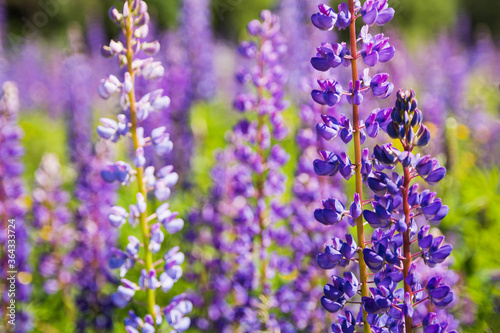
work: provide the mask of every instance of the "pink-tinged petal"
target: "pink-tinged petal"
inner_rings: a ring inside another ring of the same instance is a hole
[[[366,65],[372,67],[376,65],[379,60],[379,56],[378,52],[372,52],[363,57],[363,59]]]

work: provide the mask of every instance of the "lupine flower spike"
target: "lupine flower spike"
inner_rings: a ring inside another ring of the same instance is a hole
[[[166,322],[173,331],[182,332],[190,327],[190,318],[185,316],[191,311],[192,305],[183,294],[172,297],[168,305],[161,307],[156,301],[156,292],[168,292],[181,277],[184,256],[177,245],[162,255],[162,259],[154,262],[154,256],[160,253],[165,236],[164,231],[170,234],[176,233],[183,228],[183,220],[170,210],[168,203],[161,204],[155,212],[151,212],[147,202],[148,193],[155,196],[159,202],[169,199],[173,187],[178,180],[178,176],[170,165],[156,169],[152,166],[148,166],[144,157],[144,148],[150,145],[159,156],[170,152],[173,146],[163,126],[154,129],[148,137],[141,125],[151,112],[162,112],[169,106],[170,100],[161,89],[152,91],[139,96],[136,90],[135,81],[138,75],[149,81],[164,76],[164,69],[161,63],[150,57],[161,48],[158,42],[142,42],[148,36],[149,16],[146,2],[138,0],[124,1],[123,10],[112,7],[109,13],[112,20],[121,28],[126,40],[125,44],[112,40],[109,45],[103,47],[103,54],[108,57],[117,57],[121,66],[126,67],[122,80],[112,75],[102,81],[99,91],[101,97],[108,98],[117,93],[120,97],[120,104],[123,112],[119,114],[116,120],[103,118],[96,131],[102,139],[115,142],[126,136],[132,137],[135,157],[132,165],[123,161],[107,164],[101,173],[104,180],[111,183],[118,182],[124,185],[135,183],[138,188],[136,195],[136,202],[131,204],[128,209],[118,206],[111,207],[108,216],[110,224],[118,228],[127,222],[140,230],[140,239],[133,234],[128,237],[129,242],[125,250],[114,249],[109,263],[111,268],[119,269],[122,283],[112,298],[115,305],[124,308],[140,292],[146,293],[146,304],[143,317],[139,317],[132,310],[125,322],[127,332],[154,332]],[[132,281],[126,278],[128,272],[137,263],[142,266],[139,280]]]
[[[32,275],[29,260],[31,247],[25,221],[26,215],[26,207],[25,188],[21,178],[24,168],[21,159],[24,154],[24,149],[21,145],[21,140],[23,133],[17,122],[20,105],[18,87],[12,82],[8,81],[2,84],[2,94],[0,98],[0,157],[0,206],[0,222],[2,230],[0,237],[0,244],[5,247],[0,253],[0,270],[1,274],[0,291],[3,300],[9,300],[9,291],[11,282],[15,283],[15,310],[7,308],[7,303],[2,301],[3,305],[0,310],[1,317],[0,328],[9,333],[13,332],[20,333],[32,331],[32,322],[25,304],[30,300]],[[7,272],[17,270],[17,280],[8,279],[13,275]],[[16,327],[6,321],[15,319]]]
[[[343,64],[351,66],[352,76],[348,90],[342,89],[342,83],[332,80],[319,81],[319,89],[312,92],[312,99],[320,104],[334,106],[345,94],[354,111],[352,121],[344,115],[340,117],[324,116],[317,128],[318,134],[326,140],[333,140],[338,134],[344,143],[354,141],[355,160],[353,166],[346,153],[337,154],[329,151],[321,151],[321,158],[313,162],[317,175],[330,176],[340,173],[347,180],[354,174],[356,182],[356,192],[349,208],[337,199],[324,200],[322,209],[316,210],[314,217],[324,225],[336,225],[345,218],[357,227],[357,245],[348,233],[345,239],[333,238],[333,245],[327,244],[324,252],[317,256],[319,267],[330,269],[337,266],[348,267],[353,261],[359,265],[359,278],[349,270],[342,276],[333,276],[332,283],[326,285],[321,303],[328,312],[339,312],[359,293],[362,297],[359,315],[352,314],[351,309],[345,309],[345,317],[339,316],[339,322],[332,325],[333,332],[352,332],[360,325],[365,332],[412,332],[415,327],[423,326],[429,333],[438,326],[440,332],[446,332],[447,323],[436,323],[434,313],[419,319],[414,308],[427,301],[440,310],[453,301],[453,292],[443,283],[441,275],[424,280],[413,261],[422,259],[430,268],[440,264],[451,254],[451,245],[443,245],[444,237],[434,237],[429,234],[429,225],[424,225],[418,230],[417,219],[437,224],[448,214],[448,208],[430,190],[418,191],[418,185],[411,185],[411,180],[419,176],[430,185],[436,185],[444,176],[446,171],[434,158],[412,154],[413,148],[426,146],[430,139],[430,132],[422,122],[423,118],[413,91],[398,91],[395,108],[373,110],[365,121],[360,121],[359,108],[364,99],[363,95],[371,91],[375,97],[386,99],[394,90],[387,73],[378,73],[371,78],[367,68],[360,77],[357,66],[357,59],[362,58],[367,66],[372,67],[378,62],[387,62],[394,56],[395,50],[381,33],[375,36],[369,35],[369,27],[374,24],[383,25],[393,18],[394,10],[388,6],[387,0],[368,0],[364,2],[350,0],[339,5],[339,12],[325,5],[319,5],[319,13],[312,15],[312,23],[321,30],[350,28],[350,49],[344,44],[322,44],[311,63],[316,70],[325,71]],[[399,140],[404,150],[400,151],[390,144],[375,147],[372,152],[360,149],[367,136],[375,138],[382,128],[392,139]],[[369,242],[365,238],[364,221],[375,229]],[[363,195],[363,183],[374,192],[373,198],[367,200]],[[360,16],[365,23],[358,37],[356,32],[355,21]],[[404,171],[403,177],[394,172],[387,174],[384,170],[392,170],[400,164]],[[417,242],[421,252],[412,254],[412,244]],[[371,270],[373,277],[369,281],[367,269]],[[404,288],[396,288],[402,280]],[[358,53],[358,41],[362,47]],[[365,209],[370,204],[373,210]]]
[[[69,297],[74,280],[74,272],[75,259],[71,252],[75,242],[75,231],[70,222],[70,214],[66,207],[69,197],[68,193],[61,189],[62,183],[60,165],[57,156],[50,154],[45,154],[35,174],[36,185],[33,191],[33,224],[37,231],[36,244],[38,248],[44,249],[38,264],[37,269],[43,279],[43,287],[46,293],[53,294],[61,290],[64,297]]]

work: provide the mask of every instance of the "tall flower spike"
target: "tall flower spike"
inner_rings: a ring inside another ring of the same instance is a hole
[[[3,157],[0,160],[0,222],[3,231],[0,236],[0,243],[3,248],[0,252],[0,270],[1,274],[0,289],[3,300],[12,299],[8,296],[10,282],[14,283],[16,292],[15,314],[9,313],[12,309],[2,306],[0,312],[2,319],[1,327],[5,327],[5,332],[28,332],[32,330],[32,323],[25,304],[30,300],[32,274],[29,259],[31,249],[25,219],[26,215],[25,198],[25,191],[21,176],[24,169],[21,159],[24,154],[24,149],[20,143],[23,133],[17,123],[17,117],[19,109],[19,98],[17,86],[12,82],[5,82],[2,86],[2,95],[0,101],[0,152]],[[6,272],[16,270],[15,280],[9,279],[12,275]],[[6,320],[15,319],[16,326],[9,325]],[[13,253],[15,254],[15,261],[8,255]],[[14,229],[14,233],[6,231]]]
[[[372,328],[380,329],[388,323],[394,329],[412,333],[414,328],[422,325],[427,332],[437,328],[445,333],[448,322],[437,323],[432,312],[424,317],[429,308],[442,309],[451,304],[455,294],[438,273],[443,273],[443,269],[435,269],[451,254],[452,246],[443,244],[446,237],[429,234],[430,226],[425,224],[417,231],[416,217],[421,215],[423,220],[433,224],[439,223],[448,213],[448,207],[442,204],[441,199],[436,198],[436,193],[428,190],[418,192],[418,186],[411,184],[412,179],[419,176],[432,186],[443,178],[446,171],[433,159],[428,156],[421,158],[413,154],[413,149],[429,143],[430,136],[425,134],[425,127],[422,123],[423,113],[419,110],[414,91],[398,90],[395,106],[391,112],[380,118],[380,125],[391,137],[399,140],[404,149],[403,153],[388,144],[375,147],[373,154],[374,163],[379,165],[380,170],[387,169],[392,170],[399,164],[403,170],[403,177],[393,171],[391,177],[381,171],[369,174],[367,184],[376,194],[371,204],[374,211],[365,209],[363,213],[370,225],[377,228],[372,236],[371,245],[364,250],[365,254],[364,260],[373,273],[376,287],[371,289],[372,297],[363,297],[362,302],[364,309],[375,316]],[[414,263],[421,258],[426,266],[435,270],[435,274]],[[413,254],[412,245],[416,241],[420,252]],[[396,284],[403,280],[403,288],[398,290]],[[397,267],[401,272],[394,274]],[[387,315],[388,319],[381,317]]]
[[[165,75],[154,82],[137,77],[136,85],[141,91],[162,88],[167,96],[177,96],[170,101],[167,109],[161,112],[155,112],[149,115],[143,125],[145,133],[151,133],[154,145],[145,149],[145,156],[147,161],[153,161],[153,166],[160,168],[166,164],[171,164],[179,174],[181,183],[189,186],[190,181],[191,161],[193,154],[193,133],[190,124],[190,110],[196,100],[195,95],[200,96],[196,91],[197,87],[201,85],[201,81],[194,82],[193,76],[197,70],[197,77],[202,76],[204,81],[203,85],[206,89],[206,82],[211,80],[209,72],[200,74],[198,62],[193,62],[185,55],[194,51],[198,46],[191,45],[195,42],[186,39],[185,27],[176,31],[165,34],[161,41],[162,48],[157,56],[165,67]],[[183,25],[193,23],[191,16],[187,21],[183,21]],[[172,149],[169,143],[175,144],[176,150]],[[190,7],[195,4],[187,4],[184,5]],[[202,9],[197,6],[196,12]],[[164,125],[158,128],[158,124]]]
[[[195,99],[210,99],[215,95],[216,83],[216,79],[214,69],[214,43],[211,26],[211,21],[210,0],[184,0],[182,11],[182,20],[181,31],[191,66],[191,81],[194,86],[193,90]]]
[[[252,20],[246,28],[252,37],[252,42],[242,42],[239,49],[241,55],[249,59],[247,67],[238,70],[236,78],[242,87],[234,102],[235,109],[247,117],[240,120],[227,135],[228,146],[217,155],[218,163],[213,171],[216,183],[213,193],[213,202],[207,203],[202,211],[194,215],[207,221],[211,228],[200,226],[196,243],[202,246],[212,245],[220,254],[209,258],[200,253],[199,260],[206,263],[211,286],[217,291],[214,296],[197,294],[193,296],[207,307],[208,318],[197,318],[197,325],[204,330],[212,326],[215,330],[244,331],[272,330],[278,325],[277,319],[266,317],[276,304],[270,279],[275,270],[289,270],[288,258],[275,253],[267,254],[272,243],[288,240],[289,234],[283,227],[275,231],[274,225],[290,214],[280,201],[286,188],[286,178],[281,167],[288,162],[289,156],[279,143],[287,134],[288,130],[282,112],[287,106],[284,96],[285,73],[280,63],[286,49],[280,30],[279,18],[267,10],[261,12],[260,20]],[[206,271],[199,273],[206,277]],[[232,298],[234,303],[229,303]]]
[[[239,199],[235,196],[232,200],[242,200],[234,220],[238,225],[239,234],[246,234],[245,246],[249,246],[250,252],[258,263],[259,279],[257,292],[262,295],[260,302],[269,310],[272,303],[261,301],[274,296],[269,281],[272,270],[277,268],[272,259],[268,257],[267,250],[274,238],[271,226],[281,219],[286,212],[282,212],[280,198],[285,190],[286,178],[281,168],[288,161],[289,156],[276,141],[281,140],[289,133],[281,112],[289,105],[284,100],[283,88],[286,76],[282,67],[279,63],[281,56],[287,51],[281,34],[279,18],[265,9],[261,14],[260,20],[253,20],[248,24],[247,29],[250,35],[255,36],[252,42],[241,42],[240,53],[253,61],[250,68],[242,68],[236,78],[249,77],[239,81],[243,84],[249,83],[256,90],[238,96],[235,106],[239,111],[256,113],[257,121],[243,120],[235,126],[233,135],[231,139],[235,157],[251,178],[238,180],[247,184],[252,190]],[[247,266],[252,257],[241,252],[238,256],[239,265],[237,275],[245,276],[251,280],[253,273]],[[259,318],[261,323],[248,323],[249,328],[254,324],[254,329],[270,327],[271,323]],[[243,108],[239,108],[238,101],[242,99],[250,102]],[[244,290],[251,291],[251,285],[244,283]],[[247,306],[251,305],[249,311],[255,312],[249,297]]]
[[[111,18],[122,28],[126,41],[123,47],[112,42],[107,47],[126,69],[123,79],[114,78],[103,80],[100,91],[105,91],[104,97],[114,94],[121,94],[120,103],[122,111],[118,118],[117,126],[107,120],[108,128],[117,129],[118,136],[101,135],[102,139],[112,141],[128,135],[132,138],[135,155],[135,167],[123,161],[108,164],[101,174],[106,181],[111,183],[117,181],[123,185],[137,183],[136,202],[129,205],[128,215],[125,208],[115,207],[110,209],[109,221],[116,227],[120,227],[126,217],[133,226],[139,225],[141,242],[130,236],[127,251],[116,250],[109,263],[111,268],[119,268],[122,279],[122,283],[112,298],[117,307],[126,307],[130,301],[143,291],[146,295],[146,306],[144,320],[125,320],[126,330],[130,332],[154,332],[166,325],[179,332],[189,329],[190,320],[186,315],[191,311],[192,305],[182,294],[172,298],[169,305],[161,308],[156,302],[156,292],[163,291],[168,292],[174,282],[178,281],[182,274],[181,264],[184,259],[175,261],[176,265],[171,266],[170,251],[165,255],[163,267],[154,267],[154,255],[160,252],[165,235],[161,229],[162,224],[168,233],[174,233],[180,230],[183,224],[181,219],[170,219],[165,216],[165,209],[152,215],[146,199],[151,191],[159,201],[164,201],[170,196],[172,188],[178,180],[178,176],[171,165],[156,169],[152,166],[148,166],[144,157],[144,146],[155,145],[156,151],[161,153],[171,149],[167,136],[163,136],[164,129],[154,130],[155,138],[145,136],[142,125],[151,113],[164,110],[170,102],[161,89],[139,95],[136,85],[136,80],[139,76],[149,81],[164,75],[163,65],[152,58],[142,57],[141,53],[154,53],[159,47],[158,42],[148,43],[142,42],[148,35],[149,16],[146,2],[138,0],[124,2],[123,11],[113,8],[110,12]],[[127,271],[132,269],[136,260],[144,264],[141,276],[136,282],[126,279]],[[161,223],[148,223],[156,219]],[[107,133],[101,128],[98,133]],[[171,228],[172,223],[179,227]],[[132,311],[131,316],[137,318]]]
[[[386,73],[377,74],[371,79],[366,69],[361,76],[358,70],[358,42],[362,42],[360,53],[367,65],[373,66],[378,62],[387,62],[393,57],[395,50],[382,34],[371,36],[368,32],[368,26],[363,27],[359,36],[356,30],[356,19],[361,16],[368,25],[375,23],[382,25],[392,19],[393,10],[387,7],[387,0],[379,1],[367,0],[362,7],[360,1],[351,0],[338,4],[338,12],[325,5],[319,5],[319,13],[313,15],[311,19],[313,24],[321,30],[332,30],[334,26],[341,30],[349,28],[349,46],[345,43],[330,44],[324,43],[317,48],[317,56],[311,59],[311,64],[316,70],[325,72],[342,64],[352,69],[350,81],[340,83],[334,79],[318,81],[321,90],[313,90],[311,96],[316,103],[332,107],[341,101],[343,94],[347,96],[346,100],[352,105],[352,119],[343,114],[338,118],[331,115],[322,116],[323,123],[316,126],[318,134],[326,140],[333,140],[338,134],[345,144],[354,141],[354,163],[345,152],[333,152],[329,149],[320,151],[322,159],[314,160],[314,171],[320,176],[333,176],[339,172],[345,179],[355,177],[355,196],[348,211],[340,201],[334,198],[323,201],[324,209],[317,209],[313,215],[319,222],[326,225],[335,225],[344,218],[357,229],[359,276],[353,296],[359,291],[363,298],[369,297],[367,266],[381,270],[383,264],[382,247],[379,252],[366,249],[365,234],[362,207],[366,204],[363,197],[363,184],[372,168],[371,163],[368,159],[368,152],[360,147],[365,141],[367,132],[370,137],[376,136],[380,125],[375,123],[378,114],[373,114],[363,123],[360,118],[360,107],[365,100],[363,95],[371,90],[374,95],[380,98],[386,98],[392,93],[393,87]],[[318,256],[318,262],[322,268],[328,269],[337,265],[346,266],[351,262],[341,254],[341,244],[348,244],[335,238],[333,247],[327,246],[325,252]],[[359,316],[348,315],[349,319],[343,320],[342,325],[348,325],[350,330],[354,330],[356,325],[362,326],[365,333],[371,332],[367,309],[362,308]],[[346,299],[343,295],[339,299],[331,293],[332,288],[327,288],[321,304],[330,312],[336,312],[344,307]],[[376,214],[372,219],[373,223],[384,224]],[[340,326],[334,324],[331,328],[337,332]],[[389,158],[387,152],[381,150],[380,153]],[[342,86],[348,86],[349,90],[343,90]],[[384,184],[380,188],[386,189],[388,185]],[[342,278],[334,277],[334,282]],[[362,322],[357,323],[358,317]]]
[[[75,259],[71,253],[76,240],[74,227],[70,223],[70,214],[66,207],[69,200],[68,194],[61,189],[62,183],[60,165],[57,156],[49,154],[43,156],[39,167],[35,173],[36,186],[33,191],[33,223],[37,234],[36,244],[42,251],[37,270],[42,278],[44,291],[48,294],[54,294],[61,290],[64,298],[70,297],[74,283],[74,273]]]

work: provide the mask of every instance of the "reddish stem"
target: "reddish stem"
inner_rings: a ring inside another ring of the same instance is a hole
[[[361,160],[362,156],[361,147],[361,143],[359,121],[359,110],[358,105],[352,103],[353,117],[353,127],[354,131],[353,136],[354,142],[355,164],[355,173],[356,193],[358,193],[360,200],[363,201],[363,188],[361,170]],[[359,264],[361,287],[361,293],[362,297],[369,297],[368,285],[367,284],[367,267],[363,258],[363,250],[365,247],[364,224],[362,214],[356,219],[357,229],[357,240],[360,247],[358,254],[359,256]],[[349,0],[349,9],[352,19],[349,26],[350,39],[351,55],[353,55],[351,62],[352,76],[353,86],[358,80],[357,57],[354,56],[358,54],[357,49],[356,24],[356,19],[354,11],[354,0]],[[363,309],[363,328],[365,333],[370,333],[371,329],[367,319],[367,312]]]
[[[412,262],[410,235],[411,229],[410,206],[408,202],[408,198],[410,185],[410,171],[409,167],[405,167],[404,170],[403,200],[403,206],[405,217],[405,221],[407,226],[407,230],[403,234],[403,249],[405,260],[403,260],[404,289],[406,293],[412,294],[411,286],[406,282]],[[413,333],[413,326],[412,317],[406,314],[405,321],[406,333]]]

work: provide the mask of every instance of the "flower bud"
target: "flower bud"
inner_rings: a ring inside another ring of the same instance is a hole
[[[163,224],[166,231],[170,234],[174,234],[178,232],[182,229],[184,225],[184,221],[182,219],[178,218],[175,219],[171,221],[167,222],[166,222]]]
[[[101,80],[101,84],[98,88],[98,92],[101,97],[105,99],[107,99],[117,91],[118,91],[121,85],[121,83],[117,77],[113,75],[110,75],[107,79],[103,79]]]
[[[158,111],[164,110],[165,109],[169,107],[171,99],[167,96],[161,96],[151,101],[151,104],[154,109]]]
[[[129,242],[126,247],[126,252],[132,256],[138,255],[140,243],[139,239],[134,236],[129,236],[128,238]]]
[[[149,13],[145,12],[147,13],[142,14],[138,19],[137,18],[135,23],[136,27],[138,27],[147,26],[148,28],[146,35],[149,33],[149,29],[150,17]]]
[[[113,227],[118,228],[122,226],[125,223],[128,216],[128,213],[126,209],[122,207],[118,206],[114,206],[111,208],[111,212],[108,216],[108,219],[110,223]]]
[[[97,132],[100,137],[106,140],[111,140],[114,142],[118,141],[119,136],[117,132],[118,130],[118,126],[117,122],[111,119],[105,118],[101,118],[100,121],[102,124],[97,127]]]
[[[146,160],[144,154],[144,148],[142,147],[138,147],[136,151],[136,155],[134,158],[134,163],[136,167],[144,167]]]
[[[118,131],[119,135],[124,136],[129,132],[129,128],[127,116],[123,114],[119,114],[117,117],[118,121]]]
[[[412,127],[419,127],[421,124],[423,119],[423,115],[421,111],[419,109],[415,109],[413,113],[411,124]]]
[[[101,171],[101,176],[105,182],[112,183],[116,180],[116,168],[115,164],[111,163],[107,163],[103,169]]]
[[[171,142],[170,140],[170,136],[169,134],[165,132],[167,128],[163,126],[163,127],[156,128],[152,130],[151,136],[153,145],[156,152],[159,156],[163,156],[167,154],[172,150],[173,146],[172,140]]]
[[[123,18],[123,16],[118,10],[115,6],[112,6],[109,11],[108,14],[111,20],[117,22],[122,20]]]
[[[374,149],[374,157],[381,163],[387,165],[395,165],[398,161],[398,157],[400,153],[396,148],[392,147],[391,143],[380,146],[376,145]]]
[[[141,46],[142,51],[149,55],[153,55],[160,51],[160,43],[157,41],[153,41],[155,42],[146,43],[142,43]]]
[[[136,205],[139,212],[141,214],[145,213],[147,208],[147,205],[143,194],[139,192],[136,196],[137,200],[137,204]]]
[[[139,7],[139,11],[138,9],[139,14],[143,14],[147,12],[148,8],[147,3],[145,1],[141,1]]]
[[[430,132],[426,126],[422,124],[419,129],[416,135],[417,135],[417,139],[416,146],[421,147],[422,147],[426,146],[429,142],[431,138],[431,136]]]
[[[122,90],[123,88],[123,92],[127,94],[131,92],[133,88],[133,85],[131,76],[129,72],[126,72],[124,75],[124,80]]]
[[[132,169],[130,165],[122,161],[119,161],[115,163],[116,169],[115,174],[117,180],[122,183],[126,183],[129,181],[130,177],[130,173]]]
[[[123,44],[120,41],[116,42],[113,40],[111,40],[109,46],[110,50],[114,53],[112,54],[117,54],[123,52],[124,48]]]
[[[127,18],[130,14],[130,10],[128,1],[125,1],[124,4],[122,13],[123,15],[123,17]]]
[[[164,68],[161,64],[160,62],[150,62],[142,69],[141,73],[144,78],[149,79],[154,79],[165,76],[164,75],[164,71],[165,72]]]
[[[103,57],[107,58],[111,58],[116,55],[115,54],[108,45],[104,45],[100,48],[100,52]]]
[[[258,35],[261,31],[261,22],[258,20],[253,20],[249,22],[247,26],[247,30],[250,35],[254,36]]]
[[[145,38],[148,36],[149,32],[149,26],[145,24],[140,26],[134,30],[134,37],[141,39]]]
[[[131,10],[133,11],[137,11],[139,8],[141,0],[131,0]]]

